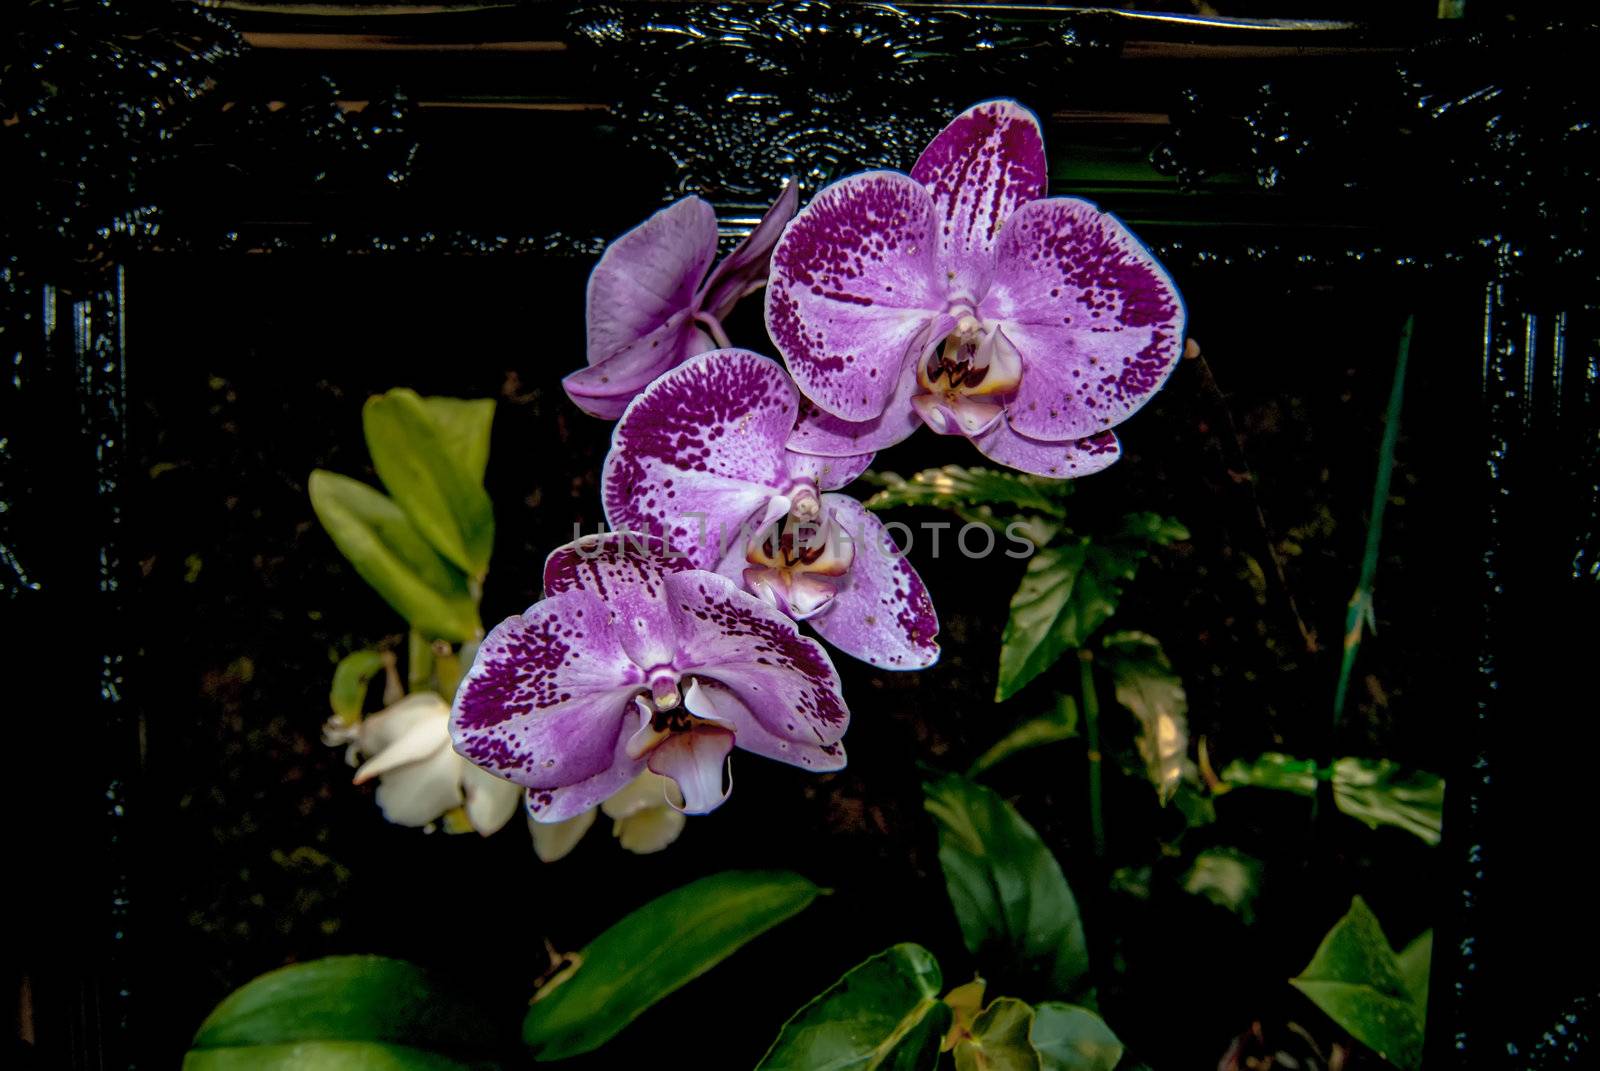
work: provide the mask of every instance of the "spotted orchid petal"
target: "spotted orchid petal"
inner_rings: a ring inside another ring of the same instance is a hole
[[[563,386],[571,400],[587,414],[605,419],[615,419],[622,415],[631,400],[661,374],[694,355],[713,348],[714,344],[708,335],[696,325],[691,308],[675,313],[650,332],[596,363],[572,373],[563,379]]]
[[[1013,430],[1036,439],[1059,441],[1091,435],[1118,424],[1142,406],[1166,380],[1182,354],[1185,316],[1176,287],[1161,264],[1115,217],[1078,198],[1055,198],[1027,203],[1008,220],[995,251],[995,282],[978,311],[983,318],[999,323],[1022,357],[1025,371],[1008,412]]]
[[[848,726],[849,716],[831,660],[817,643],[801,635],[795,622],[737,587],[727,578],[708,572],[693,571],[669,575],[665,580],[683,644],[684,670],[727,687],[768,732],[793,742],[827,748],[837,745]],[[801,751],[783,759],[798,765],[811,765],[809,752]]]
[[[1121,446],[1113,433],[1107,432],[1081,439],[1062,442],[1049,442],[1031,439],[1014,431],[1003,418],[984,434],[973,440],[975,446],[989,459],[1023,472],[1053,478],[1074,478],[1102,471],[1121,457]]]
[[[910,436],[922,423],[910,401],[920,390],[914,361],[907,361],[899,374],[899,379],[881,415],[867,421],[846,421],[819,408],[808,399],[802,398],[800,414],[789,444],[791,449],[825,457],[852,456],[872,456],[872,452],[892,446]]]
[[[786,449],[786,468],[791,478],[812,480],[820,490],[827,491],[840,489],[851,483],[870,467],[875,456],[872,452],[839,456],[823,456]],[[805,404],[802,398],[801,407]]]
[[[823,612],[808,620],[812,628],[835,648],[872,665],[891,670],[923,669],[937,662],[940,651],[936,638],[940,626],[925,585],[879,519],[855,500],[842,494],[824,495],[824,503],[856,547],[849,575]]]
[[[653,333],[675,315],[693,307],[693,299],[716,254],[717,218],[710,204],[692,195],[663,209],[609,245],[588,281],[586,300],[588,326],[587,361],[593,366]]]
[[[673,552],[686,554],[689,562],[697,568],[713,568],[727,545],[740,538],[758,511],[764,510],[795,481],[786,447],[798,412],[798,397],[791,381],[775,361],[735,348],[703,354],[662,376],[634,401],[617,425],[602,475],[602,495],[608,523],[613,529],[641,531],[666,539]],[[853,477],[866,464],[852,459],[837,475]],[[764,517],[755,532],[775,518]],[[801,462],[803,469],[816,467],[814,462]]]
[[[607,608],[606,622],[635,667],[649,667],[669,663],[674,653],[672,624],[660,579],[665,573],[692,567],[687,557],[666,552],[659,540],[630,532],[611,532],[588,536],[556,549],[547,558],[543,574],[545,595],[551,596],[574,590],[587,592],[599,598]]]
[[[526,788],[529,817],[545,824],[570,820],[622,791],[648,768],[674,780],[687,812],[701,813],[720,804],[727,794],[719,764],[735,745],[805,766],[843,759],[837,742],[849,724],[836,673],[820,646],[796,634],[794,623],[715,573],[678,567],[661,557],[660,545],[634,533],[619,533],[562,547],[546,564],[547,598],[495,628],[478,648],[474,664],[462,683],[450,719],[451,737],[460,756]],[[683,693],[703,680],[726,688],[739,701],[724,710],[687,710]],[[788,751],[772,746],[773,736],[791,742]]]
[[[1017,209],[1045,194],[1047,165],[1041,130],[1035,115],[1012,100],[995,100],[978,104],[961,113],[928,145],[912,169],[911,177],[925,186],[937,210],[939,259],[950,281],[950,295],[974,304],[982,296],[992,270],[993,252],[1004,223]]]
[[[481,644],[474,663],[458,690],[451,725],[456,750],[474,764],[530,788],[566,787],[606,772],[613,766],[616,745],[633,697],[644,685],[645,675],[609,625],[613,612],[606,601],[586,590],[573,589],[554,595],[495,627]],[[592,806],[610,792],[585,805]]]
[[[917,355],[929,321],[947,310],[946,292],[935,257],[940,224],[931,195],[910,176],[887,170],[854,175],[826,187],[795,217],[776,244],[766,299],[766,323],[771,337],[802,392],[823,411],[847,421],[869,421],[883,416],[906,364]]]
[[[713,680],[695,679],[684,694],[685,708],[699,717],[726,725],[733,730],[740,748],[765,757],[818,772],[832,771],[844,768],[846,761],[843,745],[837,742],[825,745],[795,739],[768,729],[729,687]]]
[[[796,213],[799,201],[799,186],[792,180],[786,183],[779,196],[749,235],[725,258],[714,268],[702,289],[701,307],[719,320],[725,318],[739,299],[766,285],[771,252],[783,230]]]

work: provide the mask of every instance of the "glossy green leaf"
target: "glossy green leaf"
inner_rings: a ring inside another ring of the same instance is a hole
[[[1076,699],[1068,694],[1059,694],[1050,712],[1023,721],[999,741],[984,752],[972,765],[967,776],[976,777],[1001,761],[1022,751],[1073,738],[1078,736],[1078,709]]]
[[[1039,1071],[1041,1064],[1029,1036],[1034,1023],[1033,1009],[1025,1002],[1012,998],[999,998],[994,1001],[975,1018],[971,1027],[971,1037],[958,1043],[953,1050],[956,1071]]]
[[[412,625],[427,635],[461,643],[474,637],[480,629],[476,605],[464,574],[435,552],[397,505],[385,495],[358,481],[324,470],[313,471],[308,484],[313,508],[331,538],[365,581]]]
[[[579,967],[557,984],[539,991],[524,1020],[523,1037],[537,1061],[558,1060],[591,1051],[604,1044],[649,1007],[714,966],[749,941],[808,906],[823,891],[799,875],[781,871],[729,871],[698,880],[655,899],[612,926],[579,953]]]
[[[413,1048],[376,1042],[308,1041],[243,1048],[225,1048],[189,1051],[183,1062],[181,1071],[494,1071],[502,1066],[498,1063],[484,1060],[462,1060]]]
[[[932,954],[917,944],[897,944],[860,964],[799,1011],[785,1025],[758,1067],[760,1071],[923,1071],[936,1065],[941,1040],[949,1027],[952,1011],[938,996],[943,984],[939,967]]]
[[[421,398],[413,391],[401,388],[370,398],[363,409],[363,424],[374,467],[389,493],[419,531],[442,556],[474,578],[485,575],[493,545],[494,527],[492,505],[482,483],[493,403]]]
[[[1339,810],[1373,827],[1387,825],[1406,830],[1432,845],[1440,842],[1445,780],[1425,771],[1408,771],[1389,760],[1347,757],[1336,760],[1331,771],[1335,803]],[[1222,780],[1233,787],[1262,787],[1314,797],[1319,773],[1316,763],[1279,753],[1266,753],[1252,761],[1237,760],[1223,769]]]
[[[1057,1002],[1044,1002],[1035,1006],[1031,1040],[1039,1059],[1041,1071],[1113,1071],[1125,1050],[1119,1039],[1099,1016],[1086,1008]]]
[[[929,506],[948,509],[967,507],[1004,505],[1039,511],[1057,517],[1063,515],[1064,501],[1074,487],[1070,481],[1047,479],[1007,470],[949,465],[941,468],[925,470],[905,479],[894,473],[866,473],[862,479],[883,489],[864,502],[866,508],[878,510],[902,506]]]
[[[1010,603],[1010,615],[1002,637],[996,701],[1004,701],[1054,664],[1066,652],[1080,647],[1115,611],[1122,594],[1122,585],[1133,578],[1151,547],[1187,537],[1187,531],[1175,521],[1150,513],[1125,514],[1105,537],[1072,536],[1041,549],[1030,558],[1020,584]]]
[[[1403,1071],[1413,1071],[1420,1065],[1425,1008],[1407,987],[1398,960],[1374,915],[1360,897],[1355,898],[1348,913],[1325,936],[1309,966],[1290,982],[1347,1032]]]
[[[1104,659],[1111,671],[1118,703],[1134,715],[1141,727],[1136,742],[1149,778],[1163,804],[1167,803],[1184,780],[1193,781],[1198,777],[1197,767],[1188,756],[1187,697],[1181,680],[1175,673],[1156,639],[1143,633],[1124,632],[1108,636],[1103,643]]]
[[[966,945],[996,984],[1025,996],[1059,996],[1071,994],[1087,974],[1087,950],[1077,904],[1057,861],[1027,822],[994,791],[954,774],[925,785],[925,807],[939,824],[939,860]]]
[[[470,1067],[488,1067],[497,1042],[496,1031],[471,1002],[442,986],[435,977],[410,963],[374,956],[337,956],[294,965],[259,976],[226,998],[200,1025],[184,1063],[185,1071],[232,1071],[236,1068],[303,1069],[342,1068],[405,1071],[440,1071]]]
[[[330,690],[330,704],[335,718],[346,725],[353,725],[360,721],[371,681],[383,670],[385,659],[383,653],[373,650],[362,650],[346,655],[336,666]]]
[[[1254,904],[1258,894],[1262,867],[1261,861],[1231,848],[1220,847],[1199,852],[1184,880],[1183,887],[1186,892],[1202,897],[1236,914],[1247,924],[1253,921]]]

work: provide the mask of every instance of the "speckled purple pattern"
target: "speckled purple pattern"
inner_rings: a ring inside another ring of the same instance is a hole
[[[940,218],[939,241],[942,263],[955,274],[952,291],[964,291],[975,302],[986,282],[994,248],[1004,223],[1019,207],[1044,195],[1047,186],[1047,164],[1040,125],[1032,113],[1011,100],[998,100],[976,105],[959,115],[928,145],[910,172],[930,192]]]
[[[1116,425],[1140,408],[1162,385],[1180,357],[1183,344],[1183,314],[1175,286],[1161,265],[1115,218],[1076,198],[1056,198],[1027,204],[1008,221],[997,248],[999,271],[979,311],[984,320],[998,322],[1019,351],[1032,357],[1007,414],[1014,430],[1038,439],[1060,440],[1093,434]]]
[[[922,669],[936,662],[941,651],[935,639],[940,626],[925,585],[876,517],[848,495],[828,494],[822,500],[856,545],[849,577],[825,610],[808,621],[820,636],[845,653],[879,667],[896,670]]]
[[[644,697],[659,673],[691,691],[701,679],[718,682],[732,694],[720,720],[739,747],[808,768],[831,769],[844,761],[839,743],[849,719],[832,664],[817,643],[798,635],[793,622],[720,576],[655,557],[633,537],[619,534],[579,542],[556,551],[546,563],[547,599],[492,629],[458,691],[450,720],[455,750],[482,768],[529,788],[527,809],[539,822],[559,821],[580,813],[617,791],[644,768],[653,750],[629,756],[628,741],[653,712]],[[695,783],[679,787],[704,810],[722,801],[702,760],[717,750],[677,740],[678,732],[712,731],[697,723],[676,730],[656,746],[674,745],[652,768],[692,775]]]
[[[903,173],[880,171],[851,176],[822,190],[785,230],[774,252],[766,302],[767,329],[803,393],[828,412],[847,420],[868,420],[881,414],[892,393],[911,347],[933,312],[942,311],[944,300],[935,265],[938,223],[932,200],[922,186]]]
[[[698,680],[700,691],[698,698],[708,704],[717,719],[733,728],[738,746],[742,749],[765,757],[818,772],[842,769],[847,764],[844,748],[841,742],[821,744],[796,739],[771,731],[728,687],[706,677]]]
[[[567,376],[562,383],[572,401],[589,414],[612,420],[621,416],[629,401],[661,374],[716,344],[700,322],[702,312],[719,322],[742,297],[761,287],[765,280],[771,249],[798,204],[798,190],[790,183],[755,228],[732,253],[707,274],[717,245],[717,222],[712,208],[698,197],[688,197],[659,212],[609,246],[588,281],[588,366]]]
[[[728,686],[769,732],[790,740],[825,746],[838,743],[850,721],[833,664],[818,643],[801,635],[795,623],[717,574],[694,571],[667,576],[665,585],[688,659],[683,668]]]
[[[676,653],[671,642],[673,631],[662,600],[661,578],[664,574],[692,567],[686,557],[662,554],[660,541],[638,533],[614,532],[590,536],[552,552],[545,563],[544,580],[546,597],[574,589],[586,591],[600,599],[607,609],[606,623],[636,666],[648,667],[669,662]]]
[[[541,601],[523,614],[508,618],[487,635],[457,693],[450,725],[456,749],[469,760],[498,775],[529,787],[543,788],[574,784],[609,768],[623,719],[645,677],[606,622],[611,612],[598,596],[576,589]]]
[[[1017,434],[1003,417],[995,426],[973,440],[974,444],[986,457],[1003,465],[1036,475],[1054,478],[1074,478],[1098,472],[1108,467],[1120,458],[1121,448],[1116,436],[1110,432],[1082,439],[1054,442],[1033,439]]]
[[[1183,307],[1171,278],[1120,221],[1075,198],[1040,200],[1047,178],[1038,121],[1013,101],[990,101],[963,112],[928,146],[910,176],[874,171],[835,182],[798,214],[774,250],[766,309],[770,334],[808,401],[790,448],[827,457],[883,449],[927,421],[935,430],[965,434],[990,458],[1031,472],[1067,476],[1097,470],[1118,456],[1113,446],[1078,442],[1108,430],[1140,408],[1167,379],[1183,348]],[[1015,350],[1014,368],[982,394],[982,380],[936,378],[925,386],[908,375],[927,354],[959,329],[962,340],[1003,336]]]
[[[720,544],[735,538],[748,519],[791,483],[785,448],[799,403],[792,383],[774,361],[743,350],[720,350],[699,356],[662,376],[634,401],[616,427],[602,475],[602,495],[608,523],[613,529],[637,531],[667,538],[673,553],[684,553],[696,568],[713,568],[720,556]]]

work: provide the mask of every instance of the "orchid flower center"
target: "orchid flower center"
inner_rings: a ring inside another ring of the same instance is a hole
[[[974,436],[988,429],[1000,417],[1004,407],[988,398],[1013,391],[1021,381],[1021,362],[1017,352],[998,327],[988,327],[968,310],[961,314],[953,331],[924,355],[917,367],[918,381],[924,392],[911,398],[915,409],[925,422],[938,433]]]
[[[640,717],[639,727],[629,740],[626,749],[629,757],[636,760],[644,757],[675,733],[691,732],[699,725],[716,725],[692,714],[683,704],[679,690],[680,683],[692,683],[692,678],[686,682],[680,682],[678,674],[669,668],[659,668],[649,672],[650,697],[639,696],[636,701]]]
[[[807,481],[789,492],[790,512],[751,538],[745,557],[750,566],[743,574],[747,589],[770,605],[798,620],[813,616],[829,606],[854,559],[854,546],[832,516],[826,512],[814,486]]]

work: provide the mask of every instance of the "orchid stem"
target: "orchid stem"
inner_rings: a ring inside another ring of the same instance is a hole
[[[705,327],[719,347],[725,349],[732,348],[732,344],[726,332],[718,318],[707,312],[701,311],[695,315],[695,320]]]
[[[1362,561],[1357,585],[1348,605],[1342,647],[1342,655],[1333,704],[1332,729],[1321,766],[1330,766],[1347,703],[1353,671],[1366,625],[1374,621],[1373,588],[1379,556],[1384,514],[1390,491],[1408,361],[1415,316],[1408,316],[1402,327],[1391,389],[1388,401]],[[1313,798],[1312,821],[1316,822],[1321,794]]]
[[[1093,670],[1092,655],[1087,651],[1080,651],[1080,681],[1087,752],[1090,799],[1090,818],[1093,846],[1096,859],[1103,862],[1105,858],[1105,839],[1102,803],[1102,758],[1099,742],[1099,706]]]

